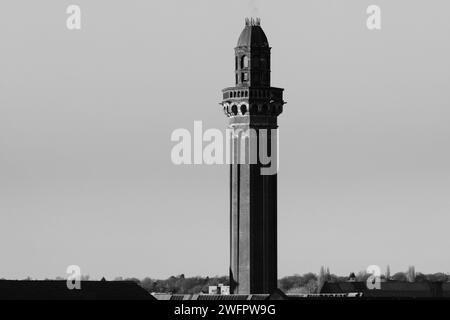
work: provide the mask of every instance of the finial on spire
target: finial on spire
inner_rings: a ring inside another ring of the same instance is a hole
[[[261,22],[261,19],[259,18],[245,18],[245,25],[248,26],[260,26]]]

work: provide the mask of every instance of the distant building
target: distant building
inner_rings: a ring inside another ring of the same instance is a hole
[[[190,300],[198,300],[221,301],[228,301],[247,300],[252,301],[275,300],[297,300],[318,299],[323,298],[328,299],[332,298],[341,299],[353,299],[361,297],[362,293],[341,293],[319,294],[285,294],[280,289],[276,289],[270,294],[231,294],[227,295],[221,294],[173,294],[153,293],[154,297],[159,300],[169,300],[173,301]]]
[[[0,280],[0,300],[156,300],[153,296],[137,284],[130,281],[81,281],[81,289],[68,289],[66,280],[46,280],[42,281],[34,280]]]
[[[352,272],[352,274],[351,272],[348,278],[349,283],[350,282],[354,282],[356,281],[356,277],[355,273]]]
[[[209,286],[208,294],[229,295],[230,293],[230,287],[222,284],[218,284],[217,286]]]
[[[156,299],[161,300],[179,301],[184,300],[195,300],[222,301],[249,300],[253,301],[270,300],[289,300],[290,298],[278,289],[276,289],[270,294],[161,294],[157,293],[153,294]]]
[[[354,293],[361,293],[362,297],[377,298],[450,298],[450,282],[431,282],[427,281],[419,282],[411,282],[389,281],[381,282],[381,289],[368,289],[368,288],[365,282],[351,281],[345,282],[325,282],[320,292],[322,294]]]

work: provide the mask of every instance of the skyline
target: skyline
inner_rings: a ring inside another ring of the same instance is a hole
[[[259,16],[272,48],[272,83],[285,88],[286,110],[280,117],[280,154],[278,184],[278,260],[279,278],[297,273],[318,272],[321,265],[329,265],[331,272],[344,276],[376,264],[384,271],[389,263],[392,274],[413,265],[419,273],[450,272],[450,258],[445,254],[450,242],[446,227],[450,222],[450,150],[449,45],[445,40],[449,32],[448,3],[441,1],[430,6],[423,2],[348,1],[339,5],[334,1],[282,1],[283,5],[262,1],[222,1],[213,4],[205,0],[191,2],[77,1],[83,16],[82,30],[69,32],[65,26],[67,1],[30,3],[25,7],[19,2],[8,1],[7,9],[0,11],[1,26],[0,99],[0,279],[63,277],[67,266],[76,264],[93,278],[136,277],[165,278],[183,273],[187,276],[227,275],[229,263],[229,169],[227,165],[175,166],[171,160],[171,133],[178,128],[192,128],[195,120],[202,120],[205,128],[224,128],[224,117],[220,110],[220,89],[233,83],[234,48],[246,16]],[[377,2],[382,8],[383,29],[373,33],[365,28],[366,8]]]

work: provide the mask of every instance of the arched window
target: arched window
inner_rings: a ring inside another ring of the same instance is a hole
[[[237,71],[238,67],[238,58],[236,55],[235,60],[235,68]]]
[[[239,114],[238,113],[238,109],[236,105],[233,105],[231,108],[232,113],[235,115]]]
[[[245,55],[241,57],[241,69],[244,68],[248,68],[249,66],[249,60],[248,56]]]
[[[247,113],[247,109],[246,105],[241,105],[241,114],[244,115]]]

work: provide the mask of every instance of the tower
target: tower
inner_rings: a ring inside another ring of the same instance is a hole
[[[235,51],[235,86],[223,89],[223,100],[221,104],[228,119],[228,125],[232,136],[231,140],[232,162],[230,166],[230,278],[231,292],[237,294],[270,293],[277,288],[277,172],[263,174],[263,169],[270,165],[260,159],[260,153],[268,150],[267,154],[272,157],[272,165],[277,156],[277,118],[283,107],[283,89],[271,87],[270,49],[267,38],[260,25],[260,19],[246,19],[245,27],[240,35]]]

